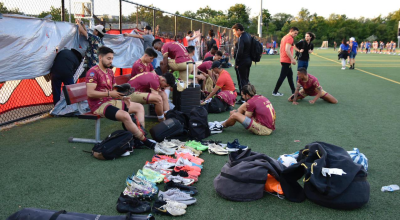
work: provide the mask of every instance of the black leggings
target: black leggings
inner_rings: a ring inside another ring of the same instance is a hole
[[[286,77],[288,78],[289,85],[291,89],[292,93],[292,95],[295,91],[295,89],[293,81],[293,74],[292,70],[291,65],[290,63],[281,63],[282,66],[280,76],[276,84],[276,86],[273,92],[273,93],[277,93],[279,90],[282,84]]]

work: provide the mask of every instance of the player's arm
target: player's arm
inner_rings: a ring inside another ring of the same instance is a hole
[[[322,95],[322,89],[320,85],[319,87],[317,87],[318,94],[316,95],[314,99],[309,101],[310,104],[314,104]]]
[[[77,25],[78,25],[78,29],[79,33],[87,38],[88,36],[88,34],[86,30],[82,25],[80,20],[78,19],[75,20]]]
[[[297,99],[299,93],[300,87],[301,86],[298,82],[296,88],[294,95],[293,101],[292,104],[297,105],[298,104]]]
[[[139,34],[133,34],[125,33],[122,35],[127,36],[137,38],[143,39],[143,36]]]
[[[206,100],[213,97],[218,91],[220,88],[219,86],[215,86],[212,91],[205,99]]]
[[[288,43],[287,43],[285,47],[285,51],[287,55],[291,61],[291,62],[294,66],[296,63],[295,59],[294,59],[292,54],[290,50],[290,49],[292,45]]]
[[[87,96],[90,98],[96,98],[111,97],[116,99],[120,99],[123,95],[123,94],[116,91],[116,90],[101,92],[103,91],[96,91],[95,89],[97,85],[98,84],[92,83],[88,83],[86,84],[87,90]]]
[[[251,118],[253,114],[253,112],[246,111],[245,114],[245,116]]]

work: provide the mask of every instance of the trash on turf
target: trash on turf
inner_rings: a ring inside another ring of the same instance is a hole
[[[400,188],[398,185],[390,185],[388,186],[383,186],[381,189],[382,192],[388,191],[390,192],[399,190]]]
[[[300,140],[294,140],[294,142],[300,142]]]

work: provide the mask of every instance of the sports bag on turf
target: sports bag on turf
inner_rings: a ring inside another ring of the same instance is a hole
[[[150,133],[153,139],[158,142],[162,142],[165,139],[176,139],[183,140],[187,138],[187,130],[185,130],[183,126],[178,119],[174,118],[170,118],[166,120],[161,122],[150,129]]]
[[[251,60],[254,62],[260,62],[261,57],[263,52],[263,47],[261,43],[254,37],[251,37],[251,54],[250,52]]]
[[[264,154],[253,152],[249,149],[242,151],[232,152],[229,156],[229,161],[222,167],[221,172],[214,180],[214,187],[218,195],[228,200],[244,202],[261,199],[264,194],[265,185],[268,178],[268,174],[272,175],[278,182],[280,179],[280,175],[284,168],[283,165],[274,159]]]
[[[211,113],[218,113],[225,112],[227,107],[228,107],[228,104],[223,101],[218,97],[214,97],[208,105],[208,112]]]
[[[188,128],[188,124],[189,120],[187,115],[182,112],[175,109],[172,109],[167,112],[165,116],[166,118],[167,119],[174,118],[178,120],[184,127],[186,129]]]
[[[193,140],[200,141],[203,139],[208,137],[211,133],[208,124],[208,113],[206,109],[204,107],[198,106],[199,107],[194,107],[190,112],[189,123],[188,128],[189,134],[189,138]]]
[[[330,144],[322,142],[313,142],[300,151],[298,159],[298,163],[291,166],[284,170],[281,175],[281,185],[286,198],[290,201],[295,202],[302,202],[307,198],[316,204],[330,208],[339,209],[354,209],[359,208],[368,203],[370,194],[370,186],[367,180],[367,173],[362,165],[354,163],[350,156],[343,148]],[[304,188],[296,181],[304,176]]]
[[[111,134],[100,143],[94,145],[92,149],[92,155],[96,158],[102,160],[111,160],[115,159],[119,157],[127,151],[133,151],[134,143],[134,137],[132,133],[128,131],[121,130],[117,130]]]
[[[151,215],[132,215],[130,212],[126,215],[111,216],[107,216],[92,214],[81,213],[67,212],[65,210],[59,211],[55,211],[43,209],[31,208],[25,208],[8,217],[7,220],[154,220],[155,218]]]

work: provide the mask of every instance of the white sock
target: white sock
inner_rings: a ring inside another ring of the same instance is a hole
[[[342,59],[342,67],[345,67],[346,65],[346,60],[342,58],[341,61]]]
[[[164,114],[156,117],[159,119],[164,119]]]

